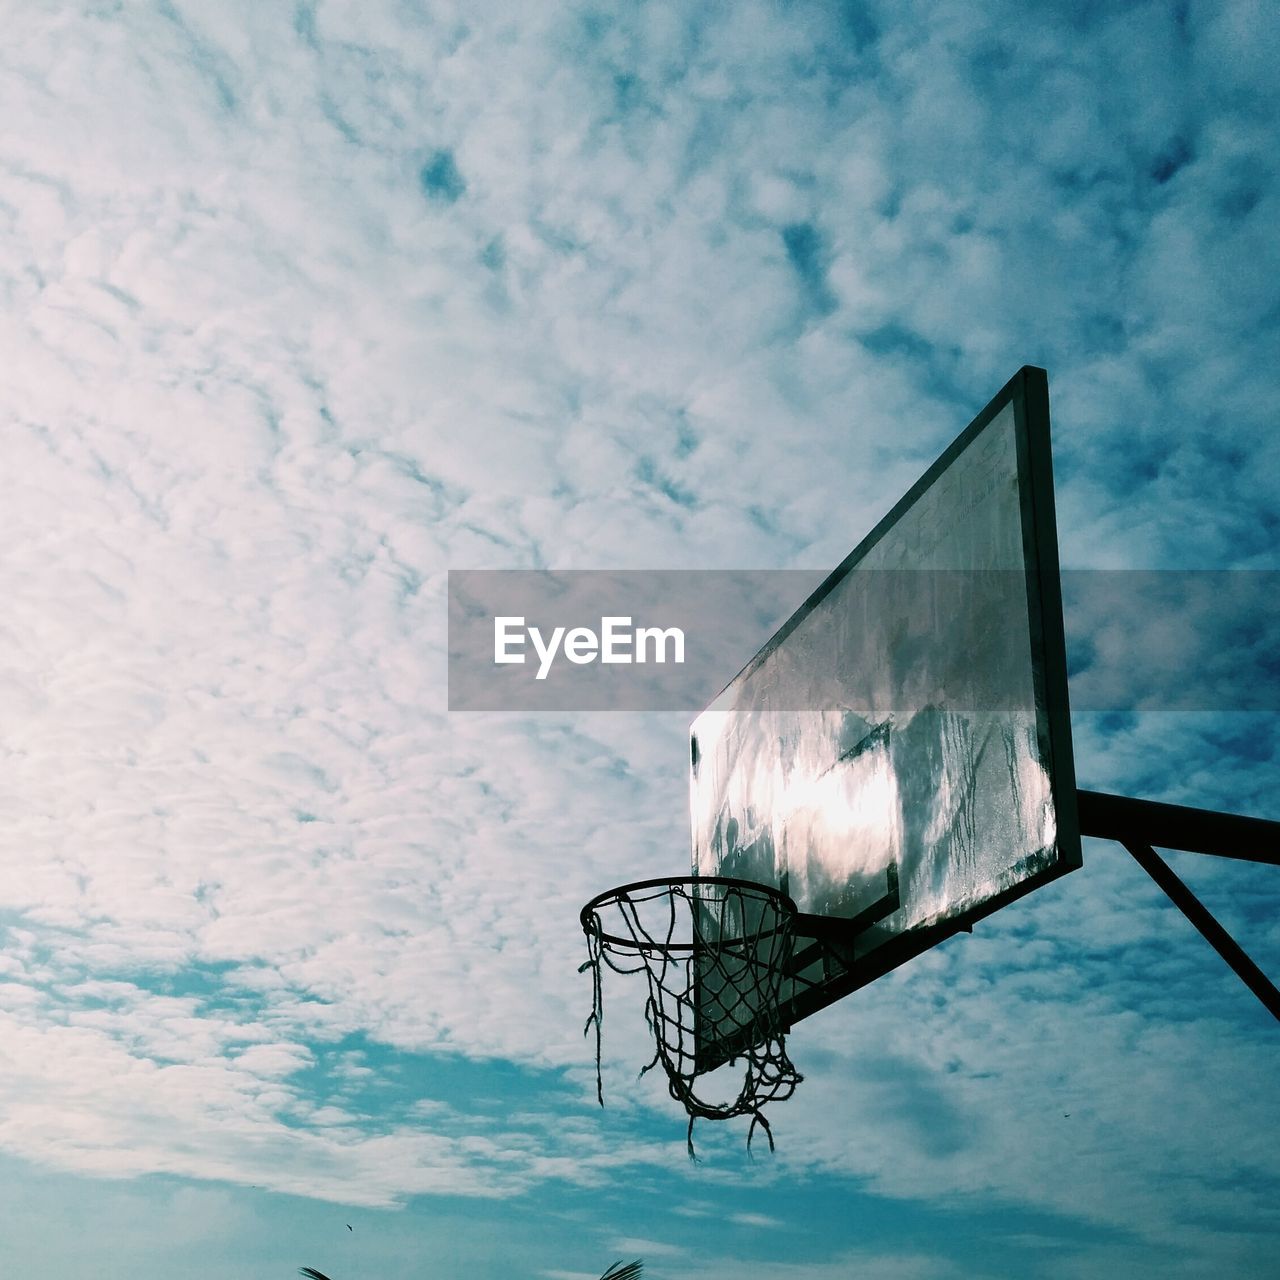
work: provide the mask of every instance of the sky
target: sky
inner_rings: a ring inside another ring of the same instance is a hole
[[[796,1028],[789,1044],[806,1083],[773,1116],[778,1152],[747,1159],[742,1125],[703,1125],[691,1165],[680,1112],[651,1074],[639,1008],[614,984],[598,1108],[578,907],[611,883],[688,869],[687,715],[448,711],[446,574],[455,569],[825,569],[837,564],[1021,364],[1050,371],[1061,559],[1068,568],[1276,570],[1280,557],[1277,10],[1261,3],[787,4],[112,3],[7,5],[0,69],[0,411],[5,473],[0,539],[0,1262],[15,1276],[275,1280],[310,1264],[337,1280],[522,1276],[593,1280],[616,1258],[643,1257],[651,1280],[768,1280],[1262,1276],[1280,1248],[1276,1024],[1119,847],[1086,841],[1084,867]],[[1074,725],[1081,785],[1280,819],[1280,727],[1265,707],[1081,714]],[[1265,969],[1280,974],[1280,884],[1272,868],[1173,854],[1169,860]]]

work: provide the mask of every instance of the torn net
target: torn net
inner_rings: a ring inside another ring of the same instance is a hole
[[[780,988],[793,951],[795,906],[772,887],[721,878],[685,878],[642,882],[600,895],[581,912],[590,955],[579,971],[592,970],[594,1003],[583,1034],[596,1027],[597,1096],[602,1106],[601,1047],[604,965],[622,974],[646,973],[649,990],[644,1012],[656,1044],[656,1053],[640,1075],[661,1064],[671,1095],[689,1114],[687,1145],[692,1159],[694,1120],[751,1116],[747,1148],[759,1124],[773,1149],[773,1135],[762,1108],[771,1101],[788,1099],[802,1078],[789,1059],[778,1011]],[[717,1042],[735,1045],[733,1062],[744,1064],[742,1088],[731,1101],[711,1102],[698,1095],[708,1050]]]

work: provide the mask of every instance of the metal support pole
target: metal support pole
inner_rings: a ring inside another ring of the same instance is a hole
[[[1274,985],[1164,861],[1147,845],[1138,841],[1122,840],[1124,846],[1169,898],[1175,904],[1277,1020],[1280,1020],[1280,990]]]
[[[1130,841],[1171,849],[1194,852],[1280,866],[1280,822],[1082,790],[1077,792],[1080,829],[1083,835],[1116,840],[1129,845]]]

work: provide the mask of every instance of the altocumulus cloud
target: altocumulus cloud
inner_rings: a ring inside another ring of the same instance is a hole
[[[444,573],[450,568],[820,567],[837,561],[1016,366],[1040,362],[1053,374],[1064,560],[1092,566],[1277,567],[1276,338],[1275,15],[1250,4],[1027,11],[1023,5],[537,6],[513,19],[451,6],[225,4],[16,12],[0,63],[5,445],[0,842],[2,1146],[11,1155],[94,1174],[170,1173],[378,1204],[427,1193],[511,1197],[543,1184],[604,1186],[628,1168],[684,1185],[660,1087],[629,1082],[645,1055],[639,1020],[613,1016],[606,1085],[623,1118],[589,1123],[576,906],[607,883],[683,867],[685,726],[666,717],[447,717],[444,682]],[[778,1178],[823,1174],[884,1196],[951,1203],[955,1193],[1068,1217],[1141,1249],[1248,1272],[1273,1224],[1275,1099],[1257,1090],[1274,1050],[1249,1008],[1128,867],[1093,849],[1086,871],[802,1030],[796,1056],[810,1078],[786,1115]],[[1081,772],[1092,784],[1257,811],[1275,787],[1274,732],[1221,717],[1081,727]],[[1277,956],[1274,886],[1207,867],[1197,883],[1214,902],[1251,901],[1238,920],[1262,962]],[[517,1115],[497,1123],[471,1083],[498,1061],[527,1072]],[[741,1263],[758,1277],[845,1274],[848,1240],[831,1238],[825,1260]],[[950,1275],[952,1262],[903,1250],[866,1255],[884,1275]],[[414,1064],[396,1107],[373,1096],[391,1057]],[[598,1221],[598,1240],[686,1240]]]

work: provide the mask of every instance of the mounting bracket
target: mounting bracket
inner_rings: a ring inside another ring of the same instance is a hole
[[[1280,866],[1280,822],[1081,790],[1077,796],[1081,835],[1113,840],[1121,844],[1181,911],[1274,1017],[1280,1020],[1280,991],[1156,852],[1153,846]]]

